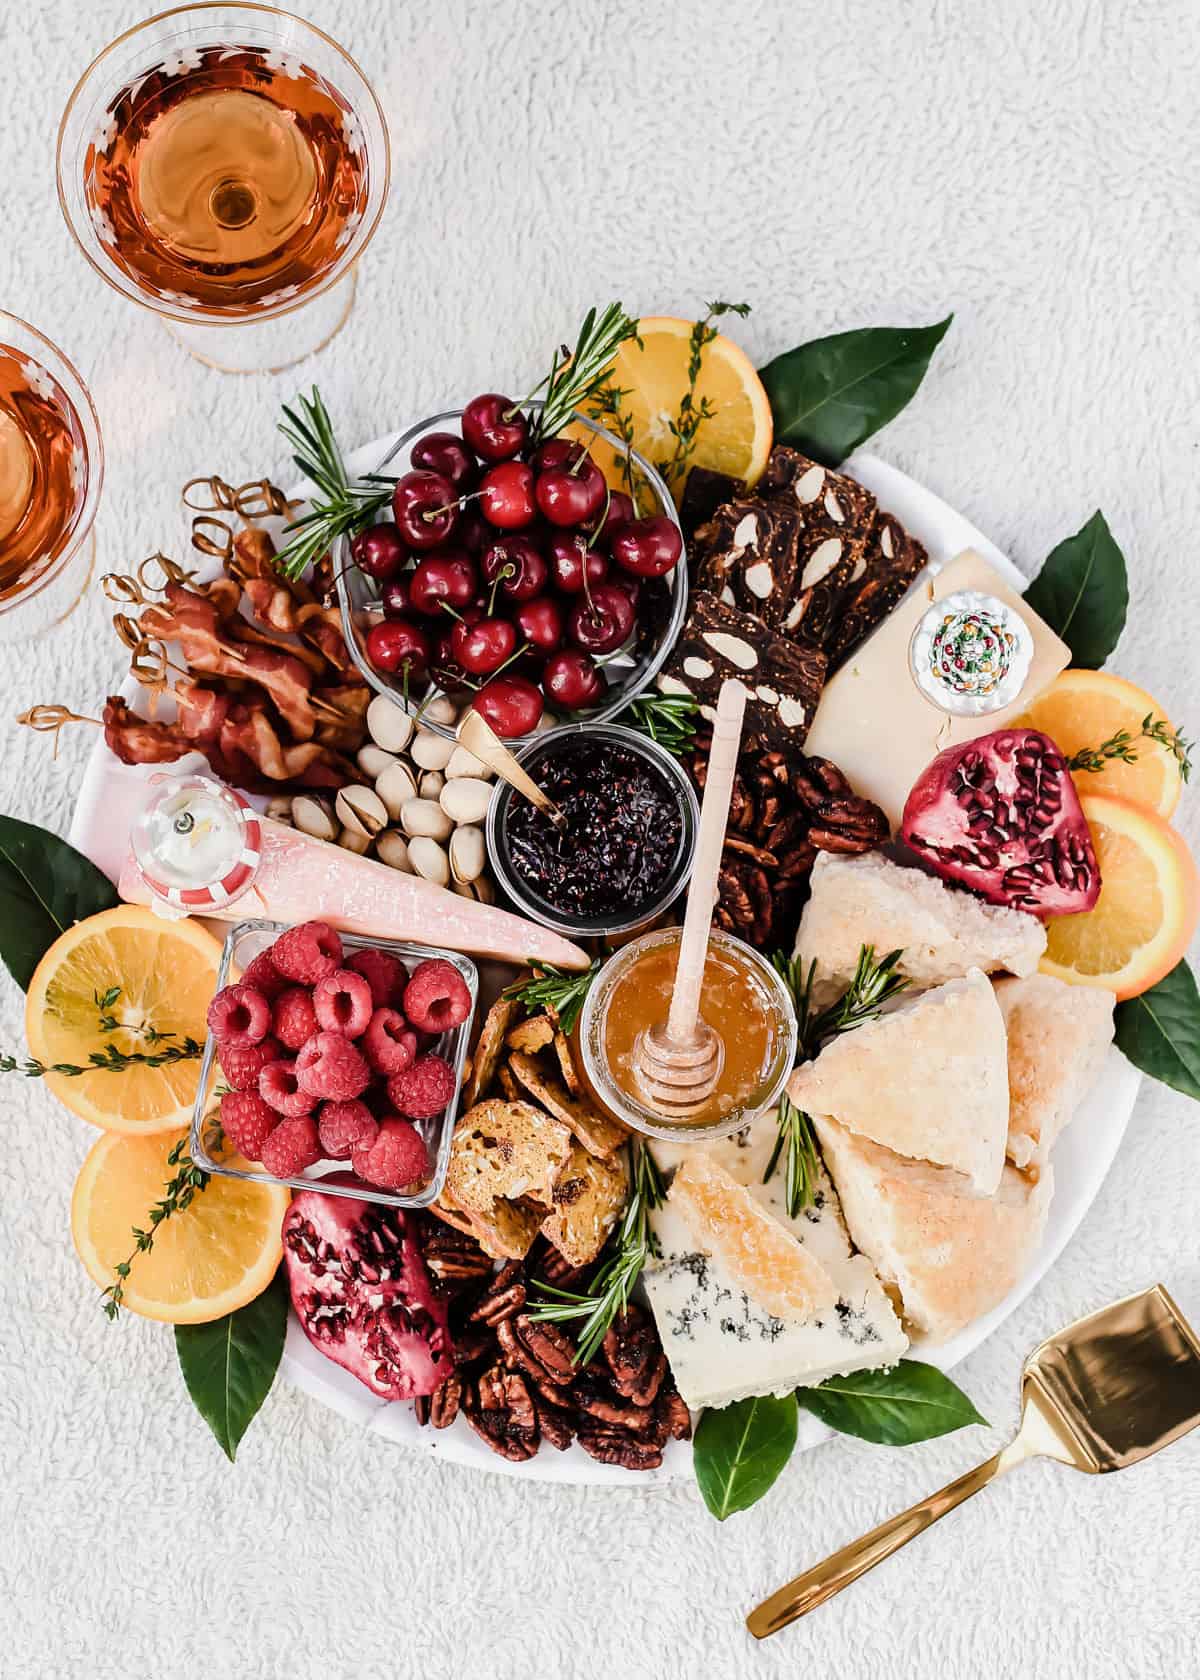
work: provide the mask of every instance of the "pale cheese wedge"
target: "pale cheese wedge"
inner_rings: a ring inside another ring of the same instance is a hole
[[[1115,996],[1104,989],[1071,985],[1048,975],[1036,974],[1027,978],[999,980],[994,989],[1007,1031],[1010,1108],[1007,1141],[1007,1155],[1020,1168],[1035,1176],[1042,1170],[1054,1142],[1101,1076],[1113,1037]]]

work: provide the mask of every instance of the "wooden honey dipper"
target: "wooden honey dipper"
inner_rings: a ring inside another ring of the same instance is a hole
[[[719,691],[701,808],[696,845],[668,1019],[641,1031],[634,1047],[633,1067],[641,1096],[668,1120],[686,1121],[700,1112],[716,1087],[724,1061],[724,1044],[711,1027],[698,1016],[710,930],[717,897],[717,885],[742,732],[746,690],[737,679],[727,679]]]

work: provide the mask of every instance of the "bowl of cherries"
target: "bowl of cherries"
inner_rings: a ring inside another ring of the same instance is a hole
[[[390,515],[343,542],[336,573],[343,628],[354,662],[374,689],[416,713],[436,695],[446,695],[460,712],[474,705],[502,738],[519,739],[558,719],[611,719],[652,683],[678,632],[686,608],[687,574],[682,533],[670,493],[653,466],[584,416],[572,415],[571,437],[540,435],[541,404],[488,393],[412,427],[394,445],[374,476],[394,479]],[[624,462],[623,489],[610,484],[590,453],[595,440],[604,440],[606,457]],[[455,729],[425,714],[424,726],[447,736]]]

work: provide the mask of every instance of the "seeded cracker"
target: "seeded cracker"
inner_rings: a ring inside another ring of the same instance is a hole
[[[795,592],[798,570],[797,549],[804,523],[799,512],[746,499],[725,503],[696,534],[704,555],[696,573],[696,588],[716,595],[720,600],[756,616],[771,627],[780,627]]]
[[[876,510],[861,562],[861,570],[856,571],[828,647],[831,671],[836,669],[887,616],[900,601],[929,558],[925,549],[891,514]]]
[[[856,578],[862,575],[862,563],[876,507],[873,494],[858,482],[784,446],[774,447],[758,489],[767,507],[791,509],[800,518],[795,585],[778,623],[787,634],[810,647],[826,646],[832,635],[846,597]]]
[[[475,1050],[470,1073],[464,1082],[462,1104],[464,1111],[473,1106],[481,1096],[486,1095],[494,1078],[503,1048],[505,1035],[519,1007],[518,999],[502,994],[491,1007],[484,1021]]]
[[[529,1055],[519,1051],[512,1054],[508,1066],[515,1077],[528,1093],[571,1132],[590,1153],[603,1157],[611,1156],[626,1139],[625,1129],[593,1109],[588,1103],[572,1096],[563,1082],[547,1072]]]
[[[699,592],[692,597],[687,621],[658,684],[661,693],[690,695],[700,703],[702,715],[712,721],[720,685],[726,677],[740,677],[748,691],[744,743],[748,749],[753,742],[769,750],[801,749],[817,706],[826,673],[826,655],[820,650],[801,646],[765,628],[759,620],[723,603],[710,593]]]

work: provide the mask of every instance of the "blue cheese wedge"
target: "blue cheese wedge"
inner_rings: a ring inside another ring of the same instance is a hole
[[[751,1395],[786,1393],[797,1386],[813,1386],[829,1377],[893,1365],[907,1349],[907,1338],[867,1257],[853,1253],[834,1189],[823,1170],[819,1173],[812,1202],[794,1221],[787,1216],[782,1170],[764,1185],[761,1181],[774,1139],[774,1119],[768,1116],[744,1135],[711,1146],[711,1153],[797,1238],[833,1281],[838,1296],[833,1310],[804,1321],[778,1319],[757,1304],[709,1254],[699,1249],[686,1224],[670,1206],[655,1210],[650,1219],[662,1253],[647,1266],[643,1279],[666,1355],[683,1399],[693,1409],[724,1406]],[[679,1155],[659,1148],[661,1165],[672,1165]]]

